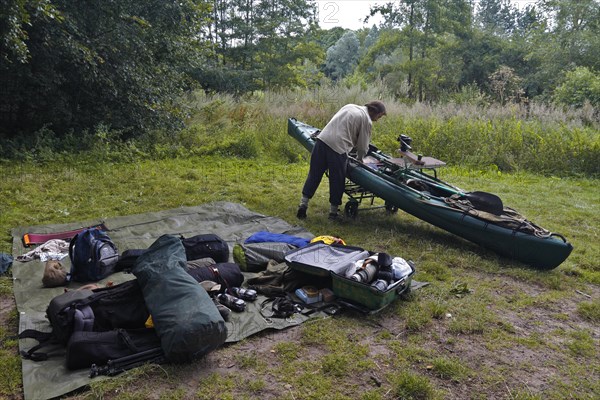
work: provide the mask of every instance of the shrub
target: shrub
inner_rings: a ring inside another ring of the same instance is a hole
[[[556,88],[554,99],[557,103],[577,107],[583,107],[587,101],[596,107],[600,106],[600,76],[586,67],[578,67],[573,70],[566,73],[563,83]]]

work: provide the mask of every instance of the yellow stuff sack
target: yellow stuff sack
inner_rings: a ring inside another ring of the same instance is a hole
[[[321,235],[323,236],[318,236],[314,238],[310,241],[311,243],[318,242],[322,242],[328,245],[335,244],[337,244],[346,245],[346,244],[344,240],[340,238],[328,235]]]

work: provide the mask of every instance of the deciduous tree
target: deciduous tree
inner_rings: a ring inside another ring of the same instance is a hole
[[[92,129],[100,123],[133,134],[142,130],[175,124],[179,110],[176,100],[189,83],[183,71],[194,61],[198,53],[197,33],[208,9],[203,1],[183,0],[176,2],[121,0],[114,1],[92,0],[84,2],[64,0],[52,1],[4,0],[13,14],[22,16],[11,26],[2,28],[4,46],[12,50],[0,59],[0,87],[6,88],[0,95],[0,109],[9,110],[0,116],[6,134],[27,133],[46,126],[59,133]]]
[[[331,46],[327,51],[325,66],[326,75],[330,77],[333,81],[338,80],[351,73],[358,64],[360,43],[356,35],[353,31],[349,31],[337,41],[335,45]]]

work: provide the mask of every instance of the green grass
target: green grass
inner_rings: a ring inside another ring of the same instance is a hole
[[[273,350],[277,356],[282,362],[286,363],[290,363],[293,361],[297,360],[300,356],[302,352],[302,347],[299,343],[291,342],[280,342],[274,346]]]
[[[588,302],[582,302],[578,304],[577,309],[578,314],[584,318],[596,323],[600,323],[600,299],[595,299],[594,301]]]
[[[598,344],[596,340],[596,343],[591,332],[586,330],[587,331],[579,331],[571,333],[571,339],[567,345],[568,348],[574,355],[579,356],[589,355],[591,353],[596,352],[598,355]]]
[[[401,256],[417,263],[416,280],[430,282],[429,287],[413,292],[375,316],[365,317],[351,313],[301,325],[295,338],[267,343],[270,358],[253,347],[262,337],[247,339],[246,346],[231,346],[215,351],[217,359],[226,358],[232,367],[215,372],[199,363],[183,367],[143,368],[92,385],[89,391],[74,398],[194,398],[371,399],[399,398],[432,399],[447,397],[549,399],[569,397],[588,398],[599,391],[600,362],[596,356],[599,342],[590,332],[599,317],[600,249],[597,243],[600,226],[599,180],[563,169],[545,175],[529,172],[519,159],[504,160],[506,169],[483,157],[489,149],[465,144],[477,125],[447,116],[433,123],[395,105],[398,114],[384,119],[375,128],[375,142],[384,149],[392,149],[399,130],[405,130],[416,138],[420,150],[455,163],[439,171],[441,178],[468,190],[482,190],[499,194],[504,202],[540,225],[564,235],[574,244],[574,252],[557,270],[538,272],[456,237],[404,213],[393,215],[361,208],[357,219],[333,226],[327,221],[328,195],[325,182],[312,200],[308,220],[299,223],[316,235],[328,234],[341,237],[349,244]],[[285,113],[258,117],[251,105],[243,115],[236,104],[214,104],[190,122],[189,129],[170,145],[157,139],[154,149],[129,146],[126,153],[119,144],[95,154],[75,156],[58,153],[56,160],[0,162],[0,252],[11,253],[10,228],[101,219],[223,200],[239,202],[252,210],[296,223],[295,209],[307,171],[307,153],[285,134]],[[0,330],[0,397],[11,398],[21,385],[16,343],[17,312],[11,311]],[[484,131],[490,141],[502,139],[494,130],[508,132],[503,147],[518,155],[525,151],[511,144],[518,139],[517,122],[508,119]],[[318,126],[335,107],[328,105],[311,115],[300,105],[288,111]],[[11,297],[11,276],[0,277],[0,297],[8,303]],[[540,136],[543,124],[537,119],[524,127]],[[535,377],[544,385],[526,386],[517,377]],[[525,162],[536,163],[531,157],[543,157],[537,150]],[[555,127],[548,143],[552,144],[558,131]],[[448,127],[455,137],[440,133]],[[549,168],[548,160],[543,160],[541,169]],[[470,128],[461,138],[460,128]],[[522,353],[532,357],[517,361]],[[464,150],[465,158],[454,158]]]
[[[12,280],[8,277],[4,276],[0,276],[0,295],[3,296],[7,296],[12,294]]]
[[[429,379],[423,376],[413,373],[403,371],[392,378],[393,382],[393,394],[395,398],[410,400],[424,400],[440,398]]]
[[[197,399],[213,399],[217,398],[230,399],[234,399],[232,392],[236,385],[236,377],[233,375],[223,375],[214,373],[201,380],[199,384],[199,389],[197,393]]]
[[[250,351],[251,352],[247,352],[236,354],[235,360],[237,365],[241,368],[246,369],[251,369],[259,372],[264,369],[264,361],[261,360],[260,355],[254,352]]]
[[[451,358],[441,357],[436,357],[432,362],[432,368],[435,374],[442,379],[446,380],[450,380],[454,381],[459,382],[463,380],[468,377],[470,373],[469,368],[465,367],[460,360],[455,359]]]

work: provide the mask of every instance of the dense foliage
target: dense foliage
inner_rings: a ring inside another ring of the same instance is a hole
[[[94,1],[3,0],[0,22],[2,56],[0,60],[0,85],[3,89],[0,97],[1,125],[6,134],[30,133],[46,126],[56,132],[63,134],[70,130],[81,131],[103,124],[119,130],[140,130],[174,125],[174,118],[180,113],[176,101],[189,84],[181,73],[197,60],[200,49],[195,38],[209,7],[202,1],[188,0],[174,2],[152,1]]]
[[[23,143],[60,141],[86,147],[83,138],[145,138],[153,143],[157,134],[173,139],[191,116],[187,95],[199,86],[208,94],[231,93],[237,101],[254,101],[276,93],[293,102],[297,90],[321,92],[333,82],[340,88],[377,88],[376,97],[412,104],[464,104],[482,107],[517,104],[528,109],[534,104],[585,109],[585,121],[597,135],[600,91],[600,0],[539,0],[520,7],[510,0],[401,0],[372,6],[371,16],[382,16],[381,24],[354,31],[337,28],[322,31],[317,24],[318,4],[309,0],[186,0],[177,2],[129,1],[0,0],[0,135]],[[317,98],[313,105],[320,106],[331,99]],[[353,100],[364,101],[364,95]]]
[[[122,162],[149,159],[163,159],[214,156],[292,163],[307,161],[309,153],[287,134],[287,118],[292,117],[322,128],[340,105],[346,103],[360,103],[363,98],[376,98],[384,89],[383,84],[362,90],[355,87],[347,89],[334,86],[322,91],[307,90],[281,93],[268,92],[240,101],[232,95],[208,95],[198,90],[193,97],[185,128],[177,132],[153,131],[136,140],[122,140],[116,132],[103,127],[79,135],[69,134],[59,138],[48,130],[40,130],[26,142],[6,140],[0,143],[0,161],[4,158],[21,161],[78,163],[90,157],[95,161]],[[528,171],[557,176],[600,176],[600,145],[599,124],[593,121],[594,109],[588,105],[578,110],[568,111],[534,104],[529,106],[511,104],[486,106],[463,104],[428,105],[423,103],[407,104],[385,97],[389,115],[375,124],[373,143],[388,154],[395,154],[399,145],[397,138],[402,133],[412,136],[414,151],[442,159],[450,165],[502,172]],[[74,145],[86,153],[81,156],[71,152]],[[471,98],[467,91],[463,97]]]

